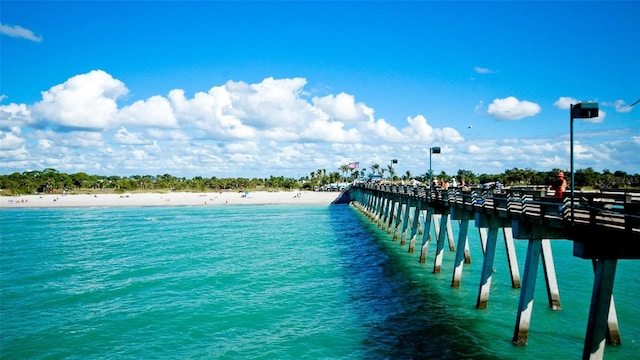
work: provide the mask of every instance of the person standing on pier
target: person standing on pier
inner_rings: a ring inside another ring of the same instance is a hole
[[[564,175],[562,171],[558,173],[558,177],[555,182],[554,181],[553,187],[555,191],[554,194],[554,198],[562,198],[563,194],[566,189],[567,183],[565,179],[564,180]]]

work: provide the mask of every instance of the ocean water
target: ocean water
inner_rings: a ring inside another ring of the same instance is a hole
[[[418,253],[411,254],[351,206],[266,206],[46,209],[9,209],[0,211],[0,358],[5,359],[454,359],[549,359],[581,357],[593,280],[591,262],[574,258],[570,241],[554,241],[553,248],[563,311],[548,309],[542,273],[539,278],[528,346],[518,347],[511,345],[519,292],[512,288],[502,244],[498,244],[489,308],[475,310],[482,256],[477,232],[469,231],[472,263],[465,266],[460,290],[450,288],[454,252],[446,252],[441,274],[432,274],[434,246],[432,242],[426,264],[418,263]],[[606,359],[636,358],[640,353],[640,314],[638,310],[640,261],[620,260],[616,274],[615,297],[623,344],[606,348]],[[515,242],[522,272],[527,242]]]

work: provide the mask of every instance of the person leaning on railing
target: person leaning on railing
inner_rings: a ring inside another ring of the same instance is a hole
[[[554,182],[552,186],[555,192],[553,197],[556,198],[562,198],[563,196],[564,191],[566,190],[567,184],[566,179],[565,181],[563,172],[559,172],[557,178]]]

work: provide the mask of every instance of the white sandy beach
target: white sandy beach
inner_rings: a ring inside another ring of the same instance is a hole
[[[232,205],[268,205],[305,204],[328,205],[339,196],[340,192],[285,191],[275,192],[257,191],[246,194],[242,192],[218,192],[196,193],[184,192],[162,193],[101,194],[95,195],[82,194],[76,195],[45,194],[39,195],[24,195],[12,197],[0,197],[0,208],[36,208],[89,207],[119,207],[166,206],[209,206]]]

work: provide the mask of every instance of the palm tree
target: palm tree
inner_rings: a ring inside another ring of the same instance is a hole
[[[346,175],[349,171],[350,169],[349,165],[343,165],[339,167],[340,171],[342,171],[344,177],[346,182]]]
[[[372,165],[371,166],[371,170],[373,174],[379,174],[381,173],[380,169],[380,165],[378,164],[374,164]]]
[[[391,181],[393,181],[395,176],[395,171],[392,165],[390,163],[387,167],[389,173],[389,177]]]

